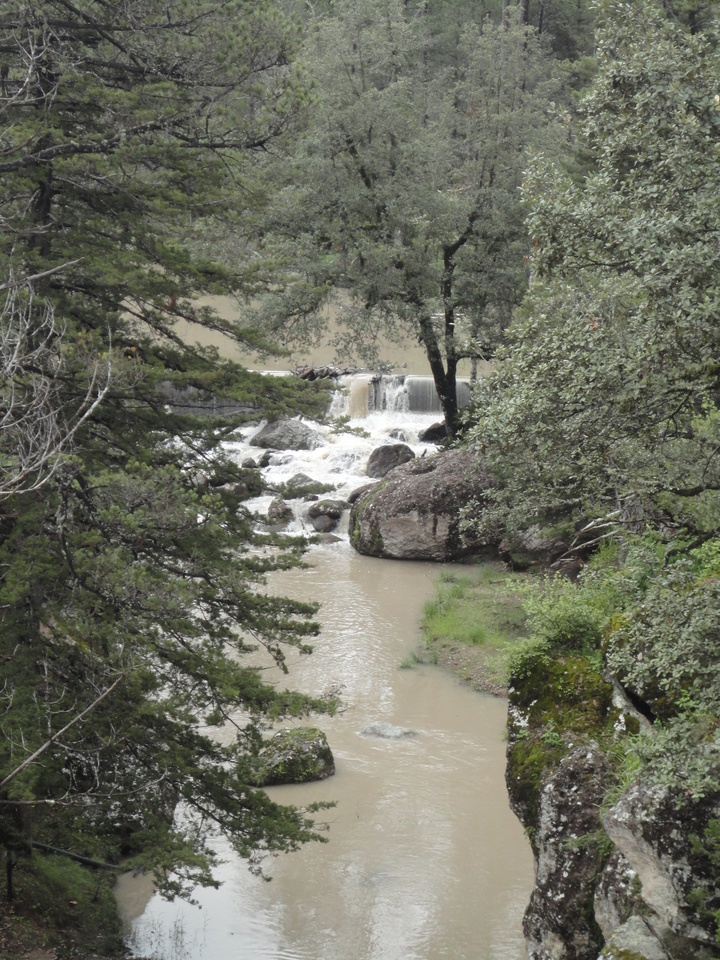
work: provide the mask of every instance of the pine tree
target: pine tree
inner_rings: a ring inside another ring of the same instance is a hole
[[[253,788],[249,764],[267,718],[329,707],[265,684],[256,655],[249,666],[246,655],[257,648],[282,667],[286,645],[305,651],[316,629],[313,606],[271,596],[262,588],[268,572],[300,563],[300,546],[277,539],[263,550],[242,501],[258,489],[258,477],[220,456],[218,424],[168,406],[168,396],[229,397],[244,417],[270,411],[320,410],[324,400],[319,390],[261,378],[183,341],[175,329],[180,317],[219,330],[238,342],[256,343],[253,332],[194,304],[197,293],[235,292],[252,280],[248,257],[229,265],[199,254],[217,224],[240,235],[245,216],[261,196],[253,172],[253,154],[288,133],[305,105],[306,91],[291,63],[293,29],[269,3],[237,0],[7,0],[0,12],[0,255],[7,271],[3,278],[0,469],[0,636],[2,739],[0,746],[0,843],[26,854],[36,841],[108,861],[131,855],[156,874],[167,893],[185,892],[194,882],[211,882],[208,836],[219,830],[249,859],[317,837],[310,814],[277,805]],[[235,733],[228,743],[212,732],[220,725]]]

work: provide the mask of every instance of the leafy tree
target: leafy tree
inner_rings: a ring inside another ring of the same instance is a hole
[[[534,32],[513,21],[503,25],[468,26],[456,52],[459,67],[431,69],[425,7],[409,12],[399,0],[344,0],[334,5],[334,15],[309,18],[304,58],[316,81],[317,99],[306,134],[268,174],[278,184],[270,214],[260,222],[262,249],[272,273],[260,318],[272,330],[283,329],[292,337],[312,336],[325,303],[342,292],[350,302],[340,299],[347,336],[338,340],[337,349],[371,354],[381,330],[395,337],[411,335],[423,345],[451,433],[457,428],[456,368],[463,357],[483,355],[494,345],[525,288],[527,241],[518,189],[530,146],[556,143],[549,60]],[[286,267],[286,282],[278,282],[278,267]]]
[[[535,281],[491,385],[478,401],[479,419],[473,434],[496,467],[500,481],[494,518],[518,526],[567,514],[596,519],[595,533],[606,534],[618,526],[651,523],[702,538],[717,530],[719,505],[717,324],[720,253],[718,223],[720,109],[716,92],[719,63],[714,29],[694,35],[650,0],[634,6],[605,2],[598,47],[601,69],[584,106],[583,134],[596,159],[596,167],[579,185],[549,164],[536,165],[525,189],[532,206]]]
[[[233,292],[249,279],[246,261],[229,266],[192,254],[219,222],[238,230],[256,196],[252,155],[291,129],[307,95],[290,63],[293,30],[269,3],[237,0],[121,0],[7,0],[0,13],[0,245],[4,261],[0,409],[6,429],[0,442],[4,498],[0,507],[0,647],[3,738],[0,747],[0,843],[26,853],[35,841],[105,860],[131,855],[157,873],[167,893],[186,892],[186,883],[210,882],[207,837],[221,830],[248,859],[316,837],[310,813],[277,805],[252,787],[249,764],[267,718],[329,707],[264,683],[257,649],[283,668],[286,645],[305,650],[316,629],[312,606],[268,595],[263,586],[268,572],[300,563],[300,546],[277,538],[264,551],[241,500],[258,488],[258,478],[219,455],[220,425],[168,406],[168,394],[231,398],[243,417],[263,411],[319,410],[325,401],[318,390],[262,379],[182,341],[174,327],[181,316],[249,343],[253,333],[194,304],[195,293]],[[220,724],[233,735],[219,739],[212,730]]]

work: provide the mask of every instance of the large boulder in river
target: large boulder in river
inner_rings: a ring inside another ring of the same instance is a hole
[[[275,450],[313,450],[325,444],[325,440],[320,433],[299,420],[293,419],[272,421],[267,424],[249,441],[251,446]]]
[[[407,444],[403,443],[384,444],[371,452],[366,469],[367,476],[373,478],[383,478],[393,469],[415,458],[415,454]]]
[[[301,783],[325,779],[335,773],[334,758],[324,733],[316,728],[303,727],[280,731],[272,737],[260,752],[256,764],[256,778],[259,785],[264,786]]]
[[[489,473],[471,451],[453,450],[433,457],[419,458],[395,469],[382,481],[355,501],[351,510],[349,528],[351,543],[361,554],[396,559],[417,559],[437,561],[449,561],[493,553],[494,544],[483,538],[460,532],[461,513],[464,507],[482,501],[490,483]]]

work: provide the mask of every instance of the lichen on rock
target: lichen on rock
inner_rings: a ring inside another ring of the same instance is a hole
[[[263,747],[258,754],[254,765],[256,782],[261,786],[302,783],[325,779],[335,773],[335,764],[333,755],[324,733],[318,729],[309,726],[279,731]]]

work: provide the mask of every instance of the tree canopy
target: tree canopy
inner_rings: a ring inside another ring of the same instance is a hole
[[[182,340],[174,325],[182,317],[248,343],[253,333],[195,304],[196,294],[238,291],[249,279],[245,260],[230,267],[198,251],[215,228],[236,229],[257,201],[252,155],[290,131],[308,95],[290,61],[294,29],[271,4],[238,0],[122,0],[7,0],[0,13],[0,241],[3,261],[0,355],[0,659],[3,665],[0,764],[0,841],[12,852],[40,842],[107,861],[130,855],[157,874],[167,893],[187,892],[186,882],[210,882],[208,836],[221,830],[247,859],[318,836],[309,813],[279,806],[253,787],[248,764],[266,718],[330,707],[264,683],[258,649],[282,666],[287,645],[306,651],[316,629],[312,606],[271,596],[263,587],[268,572],[300,563],[300,547],[288,540],[259,541],[242,500],[260,488],[257,474],[242,470],[218,454],[218,424],[168,405],[169,391],[230,398],[239,412],[222,430],[263,412],[322,410],[324,399],[317,386],[263,379]],[[212,734],[223,723],[235,732],[225,744]]]
[[[435,48],[425,4],[409,8],[398,0],[334,3],[331,15],[308,16],[303,58],[315,81],[316,97],[306,130],[268,171],[276,186],[269,213],[259,220],[259,243],[272,281],[259,314],[266,328],[298,337],[311,335],[324,305],[339,294],[346,336],[338,338],[338,352],[371,355],[381,332],[396,338],[410,335],[424,347],[451,433],[456,430],[456,375],[461,358],[482,356],[492,349],[526,287],[527,238],[518,189],[531,147],[553,149],[563,135],[552,98],[551,60],[536,33],[509,13],[505,23],[467,23],[448,66]]]
[[[501,362],[478,403],[479,419],[472,432],[503,478],[497,493],[499,512],[523,525],[541,517],[606,518],[620,527],[645,522],[696,537],[717,533],[720,472],[718,452],[718,276],[720,271],[718,150],[720,123],[717,84],[719,66],[715,31],[693,33],[653,2],[632,5],[605,3],[598,49],[599,73],[583,107],[582,134],[596,166],[579,183],[552,164],[535,164],[526,183],[536,278]]]

